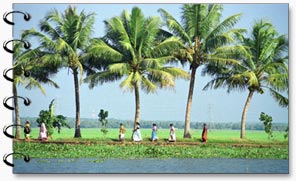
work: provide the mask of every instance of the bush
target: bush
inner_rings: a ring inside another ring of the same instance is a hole
[[[47,110],[42,110],[40,111],[39,116],[36,121],[39,125],[40,127],[41,123],[44,123],[47,129],[48,135],[50,137],[52,136],[54,132],[54,128],[57,128],[58,130],[58,132],[59,134],[62,127],[66,127],[70,128],[66,121],[68,119],[62,115],[54,115],[54,98],[49,105],[49,109]]]

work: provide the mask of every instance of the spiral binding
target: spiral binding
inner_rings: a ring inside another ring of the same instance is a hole
[[[3,162],[7,165],[13,167],[14,167],[14,164],[7,161],[8,156],[13,155],[19,154],[20,155],[24,157],[24,161],[27,162],[31,161],[30,160],[30,157],[29,156],[22,153],[21,153],[13,152],[15,153],[5,154],[3,157]]]
[[[7,47],[8,43],[10,43],[14,41],[19,41],[23,43],[24,44],[24,48],[27,49],[28,49],[32,46],[31,45],[28,41],[24,40],[15,39],[11,40],[10,40],[6,42],[7,41],[4,41],[3,46],[4,50],[8,52],[9,53],[13,53],[15,52]]]
[[[5,135],[9,138],[15,139],[14,138],[16,137],[12,135],[7,132],[7,129],[11,127],[14,127],[19,126],[24,128],[24,126],[22,125],[16,124],[12,124],[14,125],[10,125],[6,127],[7,126],[4,126],[3,131],[4,135]]]
[[[8,100],[13,99],[11,98],[16,99],[20,98],[24,100],[24,104],[25,106],[29,106],[31,102],[30,98],[19,96],[12,96],[8,97],[3,98],[3,104],[7,109],[11,110],[15,110],[16,109],[12,106],[8,105]],[[16,13],[25,15],[24,16],[24,21],[28,21],[32,18],[30,14],[26,12],[16,11],[12,11],[7,13],[7,12],[3,14],[3,21],[10,25],[16,24],[12,21],[8,20],[8,15]],[[3,49],[7,52],[12,54],[14,53],[13,49],[7,48],[8,44],[14,41],[18,41],[22,42],[25,49],[30,49],[31,45],[28,41],[15,39],[13,40],[5,41],[3,44]],[[3,161],[7,166],[14,167],[14,163],[11,163],[7,160],[9,156],[14,155],[21,155],[24,159],[25,163],[30,161],[30,159],[29,155],[26,155],[22,153],[12,152],[14,153],[5,154],[3,157]],[[4,126],[3,131],[4,135],[8,137],[9,138],[14,139],[15,137],[7,132],[7,128],[19,126],[24,127],[23,125],[13,124],[8,126]],[[3,76],[7,81],[14,82],[14,79],[8,76],[7,73],[15,68],[8,68],[10,69],[5,69],[3,73]],[[30,72],[23,69],[25,78],[30,76]]]
[[[7,99],[7,97],[3,99],[3,104],[7,109],[11,110],[15,110],[15,108],[11,106],[10,107],[7,103],[8,100],[12,98],[17,99],[15,98],[20,98],[24,100],[24,104],[25,106],[29,106],[31,102],[32,101],[28,98],[27,97],[25,98],[21,96],[13,96],[9,97]]]
[[[8,75],[7,77],[7,74],[9,71],[15,69],[13,68],[8,68],[10,69],[5,69],[3,72],[3,77],[7,80],[13,82],[14,82],[14,79],[9,77]],[[23,68],[24,74],[25,77],[29,77],[31,75],[30,72],[31,71],[28,71],[24,69]]]
[[[29,21],[31,19],[31,15],[30,14],[26,12],[26,13],[19,11],[10,11],[12,12],[4,13],[3,18],[3,19],[6,23],[10,25],[14,25],[14,22],[8,20],[7,17],[9,14],[15,13],[19,13],[24,15],[24,19],[25,21]]]

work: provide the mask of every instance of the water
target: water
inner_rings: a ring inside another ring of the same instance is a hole
[[[257,159],[228,159],[224,158],[202,159],[133,159],[135,160],[114,159],[102,160],[94,158],[80,158],[78,159],[32,159],[29,163],[25,163],[22,159],[14,159],[15,166],[13,170],[14,173],[264,173],[289,174],[289,160]]]

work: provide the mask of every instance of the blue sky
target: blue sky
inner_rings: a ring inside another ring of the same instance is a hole
[[[240,121],[242,111],[248,92],[232,92],[228,95],[225,89],[202,91],[203,87],[210,78],[200,76],[200,68],[197,74],[191,117],[191,121],[207,122],[211,121],[216,122],[225,122],[227,121],[236,122]],[[109,111],[109,117],[129,120],[133,120],[135,107],[134,94],[130,92],[123,92],[119,87],[119,81],[98,86],[90,90],[87,84],[82,84],[80,87],[81,117],[96,118],[100,109],[104,109]],[[26,90],[19,86],[19,94],[28,97],[32,100],[31,106],[27,107],[21,105],[21,116],[37,117],[41,109],[47,109],[50,102],[54,97],[56,100],[56,113],[64,115],[68,117],[75,117],[75,106],[73,76],[65,68],[56,75],[54,79],[59,85],[60,89],[44,86],[47,92],[46,96],[42,95],[38,89]],[[177,80],[175,90],[158,90],[156,94],[146,94],[141,91],[141,120],[184,120],[189,83],[189,81]],[[224,17],[239,13],[244,13],[236,27],[244,28],[250,30],[254,21],[262,18],[270,20],[275,26],[280,34],[288,34],[288,4],[225,4],[223,13]],[[124,9],[129,10],[136,5],[141,8],[146,16],[158,16],[157,9],[161,7],[165,9],[175,17],[179,19],[181,4],[76,4],[79,11],[96,12],[96,22],[94,26],[95,30],[93,37],[98,37],[104,35],[104,29],[103,20],[119,15]],[[249,108],[247,118],[247,122],[252,121],[257,121],[261,112],[265,112],[273,117],[274,122],[288,122],[288,110],[277,105],[268,92],[263,95],[255,94]],[[29,12],[32,16],[31,22],[23,22],[22,17],[14,16],[16,23],[14,27],[14,38],[18,38],[21,30],[33,28],[38,29],[38,24],[41,18],[43,18],[47,12],[55,8],[61,12],[67,8],[68,4],[14,4],[14,9]],[[183,69],[189,70],[187,66]],[[33,45],[37,42],[32,41]]]

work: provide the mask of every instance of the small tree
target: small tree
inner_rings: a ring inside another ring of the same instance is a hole
[[[36,120],[39,125],[41,125],[41,123],[44,123],[47,129],[48,135],[50,137],[52,136],[54,132],[54,128],[56,128],[58,129],[58,133],[60,133],[61,127],[66,127],[70,128],[70,127],[66,122],[66,117],[65,117],[62,115],[54,115],[54,98],[49,105],[49,109],[47,110],[42,110],[40,111],[38,119]]]
[[[71,127],[67,124],[66,119],[67,121],[66,117],[65,117],[62,115],[56,115],[58,116],[54,116],[53,127],[57,129],[59,134],[60,134],[61,128],[64,127],[70,128]]]
[[[262,121],[264,125],[264,129],[267,134],[268,134],[268,136],[269,140],[272,136],[273,138],[272,131],[272,117],[268,115],[263,112],[261,112],[260,116],[259,120],[260,118],[260,121]]]
[[[98,113],[99,120],[101,123],[101,127],[102,125],[101,131],[104,135],[105,137],[108,132],[107,127],[108,121],[107,119],[108,115],[108,111],[103,111],[105,110],[101,109],[99,115]]]

